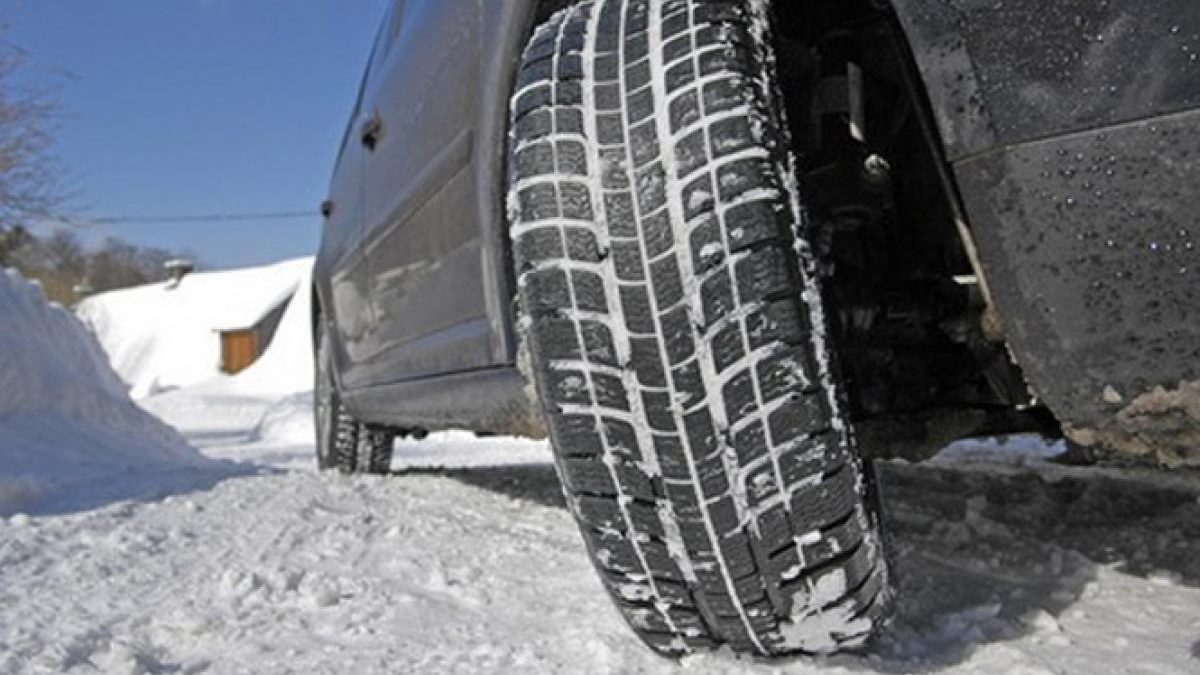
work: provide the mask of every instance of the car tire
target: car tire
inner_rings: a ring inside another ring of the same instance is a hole
[[[727,645],[739,652],[767,655],[834,652],[860,646],[886,622],[892,597],[872,480],[857,455],[837,382],[812,252],[807,243],[781,104],[775,85],[766,3],[759,1],[601,0],[577,3],[538,28],[525,50],[511,106],[509,189],[510,228],[525,336],[564,491],[604,585],[633,629],[654,649],[670,656]]]
[[[318,468],[322,470],[335,469],[347,474],[387,474],[390,470],[395,433],[387,429],[359,423],[343,404],[334,373],[332,350],[328,328],[323,321],[319,321],[319,327],[316,333],[316,359],[314,397],[314,409]]]

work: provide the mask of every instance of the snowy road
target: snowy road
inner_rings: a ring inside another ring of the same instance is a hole
[[[252,429],[267,408],[262,402],[197,398],[180,392],[150,399],[148,405],[209,455],[240,461],[225,480],[154,500],[115,503],[87,512],[0,519],[0,673],[664,673],[681,672],[1197,673],[1200,667],[1200,488],[1194,479],[1057,468],[969,464],[886,467],[884,473],[905,608],[892,635],[868,655],[823,662],[752,663],[721,654],[693,657],[679,664],[651,656],[623,626],[589,567],[541,443],[473,439],[463,435],[399,445],[396,475],[383,478],[350,478],[311,471],[301,396],[272,411],[270,429]]]

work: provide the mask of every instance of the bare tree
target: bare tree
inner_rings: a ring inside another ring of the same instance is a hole
[[[27,237],[27,229],[32,221],[48,217],[63,200],[59,170],[51,151],[57,129],[58,100],[44,89],[39,89],[21,81],[22,72],[27,63],[26,53],[7,42],[0,33],[0,266]]]

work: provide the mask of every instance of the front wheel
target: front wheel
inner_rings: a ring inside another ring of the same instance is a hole
[[[539,28],[525,51],[512,106],[510,191],[511,229],[521,304],[539,395],[550,426],[557,467],[592,559],[610,594],[634,630],[654,649],[670,656],[723,645],[755,654],[828,653],[861,645],[880,628],[889,611],[891,593],[871,484],[856,453],[835,375],[815,267],[802,222],[770,50],[765,2],[750,0],[600,0],[573,5]]]
[[[390,469],[395,433],[389,430],[371,426],[358,422],[343,404],[334,373],[329,330],[323,321],[319,321],[316,336],[316,361],[314,391],[314,407],[318,469],[335,469],[345,473],[386,474]]]

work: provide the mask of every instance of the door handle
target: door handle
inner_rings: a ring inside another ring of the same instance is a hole
[[[383,127],[382,119],[376,111],[368,115],[363,117],[360,123],[360,136],[362,144],[369,150],[373,151],[382,135]]]

